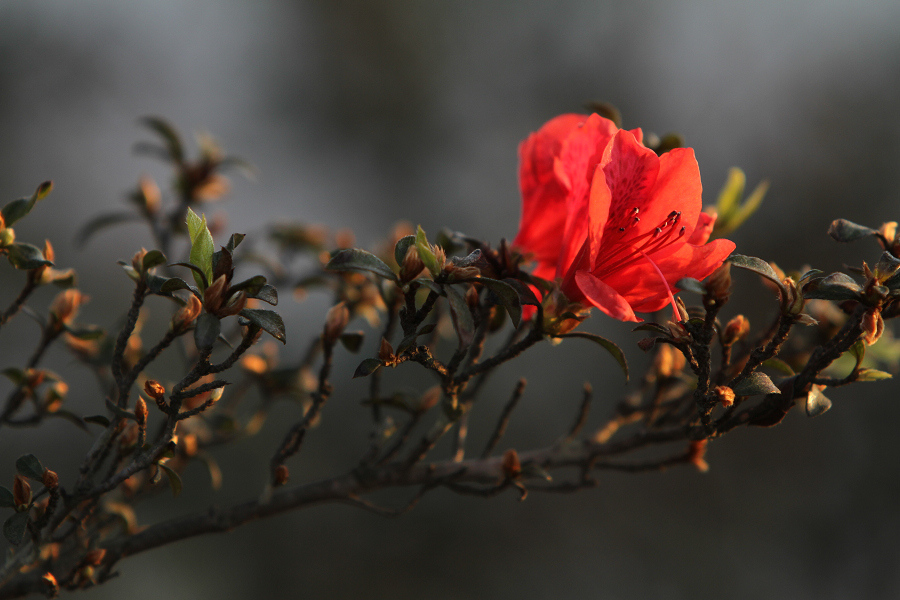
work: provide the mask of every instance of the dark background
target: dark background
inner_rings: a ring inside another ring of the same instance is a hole
[[[710,203],[732,164],[744,168],[750,185],[769,177],[772,188],[761,210],[733,237],[740,251],[796,269],[807,263],[827,271],[879,257],[873,241],[840,248],[825,233],[832,218],[843,217],[872,226],[897,218],[900,110],[900,4],[891,1],[701,2],[457,2],[230,0],[120,2],[4,1],[0,13],[0,202],[28,194],[45,178],[55,181],[54,193],[15,229],[21,241],[54,240],[58,265],[78,268],[81,288],[94,297],[82,320],[110,326],[129,301],[129,283],[115,263],[151,241],[137,225],[104,232],[81,250],[71,242],[78,226],[105,209],[118,208],[141,172],[167,180],[158,164],[129,152],[136,141],[150,137],[135,122],[143,114],[163,115],[187,132],[206,131],[259,168],[255,183],[234,177],[231,197],[207,212],[228,211],[230,229],[260,236],[268,222],[298,220],[354,229],[362,246],[373,244],[400,218],[421,224],[431,233],[444,225],[493,242],[515,235],[518,219],[516,145],[556,113],[579,110],[587,100],[607,100],[622,109],[625,125],[659,133],[678,130],[696,150]],[[81,597],[146,599],[163,597],[480,598],[894,598],[900,596],[900,531],[896,385],[877,382],[829,392],[836,408],[814,421],[795,411],[776,429],[738,431],[710,447],[708,474],[685,468],[655,475],[602,475],[599,489],[570,496],[531,495],[522,505],[510,494],[486,502],[435,491],[413,512],[394,521],[344,507],[315,508],[244,527],[231,534],[189,541],[124,561],[122,577]],[[474,415],[473,437],[484,439],[516,376],[527,370],[532,383],[506,443],[520,448],[552,442],[570,423],[585,379],[597,390],[594,425],[625,392],[620,376],[592,346],[540,347],[494,382]],[[217,455],[225,467],[226,487],[214,495],[201,467],[188,469],[182,498],[161,497],[139,515],[145,521],[254,497],[263,486],[263,466],[297,408],[284,405],[256,440]],[[299,482],[348,469],[367,435],[365,413],[355,402],[364,389],[345,380],[359,357],[341,357],[338,364],[337,394],[292,470]],[[64,478],[90,440],[65,423],[38,432],[0,431],[0,477],[10,484],[15,456],[33,451]],[[321,296],[299,304],[282,294],[290,341],[283,356],[296,358],[327,307]],[[776,307],[754,278],[744,278],[736,306],[762,320]],[[2,331],[3,366],[20,361],[19,339],[34,340],[35,326],[22,317]],[[621,342],[637,371],[643,359],[627,326],[596,316],[591,328]],[[101,398],[89,380],[74,390],[69,407],[85,415],[100,412]],[[53,353],[50,364],[77,383],[80,371],[63,353]],[[15,294],[22,277],[7,268],[0,273],[3,299]],[[42,290],[33,304],[43,306],[53,294]],[[391,374],[400,387],[412,370]]]

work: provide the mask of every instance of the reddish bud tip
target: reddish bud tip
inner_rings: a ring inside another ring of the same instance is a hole
[[[501,466],[504,476],[508,479],[515,479],[521,475],[521,466],[519,458],[516,451],[513,449],[509,449],[504,453]]]
[[[273,479],[275,487],[285,485],[289,479],[289,469],[285,465],[281,464],[276,467],[273,474]]]

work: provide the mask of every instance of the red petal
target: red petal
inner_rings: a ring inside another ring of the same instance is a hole
[[[628,301],[615,290],[593,275],[586,271],[580,271],[575,274],[575,280],[578,287],[588,302],[613,318],[624,321],[642,321],[634,313]]]

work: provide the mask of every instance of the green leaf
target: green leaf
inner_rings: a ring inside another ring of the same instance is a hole
[[[832,407],[832,402],[817,388],[813,387],[808,393],[805,405],[807,416],[814,417],[821,415]]]
[[[650,322],[646,322],[637,326],[632,329],[633,332],[642,331],[646,331],[650,332],[666,337],[671,337],[670,331],[665,327],[656,323]]]
[[[173,277],[168,279],[159,286],[159,293],[168,294],[178,290],[191,290],[192,292],[197,288],[193,288],[189,284],[182,279],[177,277]],[[195,295],[200,296],[199,290],[196,291]]]
[[[146,126],[162,137],[169,155],[174,162],[181,163],[184,159],[184,153],[181,141],[175,129],[166,121],[157,117],[148,116],[140,119],[140,123]]]
[[[840,272],[836,272],[824,278],[816,278],[808,282],[803,288],[803,297],[809,299],[822,299],[840,302],[846,300],[857,300],[861,299],[863,293],[863,289],[852,277]]]
[[[766,374],[757,371],[751,374],[732,388],[735,394],[739,396],[749,396],[781,393],[778,388]]]
[[[339,338],[340,342],[346,349],[352,353],[358,352],[364,340],[364,332],[349,332],[347,333],[343,333]]]
[[[162,264],[165,264],[167,260],[164,254],[158,250],[149,250],[142,260],[142,269],[146,271]]]
[[[274,311],[262,309],[242,309],[240,315],[252,323],[256,325],[286,345],[286,333],[284,323],[281,317]]]
[[[208,312],[202,312],[196,320],[194,335],[195,343],[198,349],[205,350],[211,348],[221,333],[221,324],[218,318]]]
[[[101,338],[105,335],[105,330],[97,326],[91,326],[73,327],[68,325],[64,325],[65,331],[77,339],[84,340],[95,340]]]
[[[226,248],[232,255],[237,247],[245,237],[245,234],[237,233],[233,233],[230,237],[228,242]]]
[[[782,292],[782,297],[786,297],[786,291],[782,282],[778,275],[768,263],[759,258],[737,254],[732,254],[726,260],[735,266],[744,269],[752,271],[774,282]]]
[[[423,263],[433,277],[437,277],[443,267],[437,263],[437,259],[428,242],[424,231],[421,226],[417,226],[417,230],[415,240],[415,244]]]
[[[394,250],[394,257],[399,267],[402,266],[404,260],[409,248],[416,244],[416,236],[412,235],[408,235],[400,239],[396,244]]]
[[[183,484],[181,479],[177,472],[176,472],[164,464],[160,463],[158,465],[165,473],[168,479],[174,497],[178,497],[183,489]]]
[[[233,294],[240,291],[244,291],[248,296],[253,297],[266,285],[266,279],[263,275],[258,275],[233,285],[230,289],[227,295],[229,298]]]
[[[515,327],[519,326],[522,313],[521,302],[518,291],[510,285],[504,281],[497,280],[483,277],[479,277],[475,281],[487,287],[499,299],[499,303],[506,309]]]
[[[201,269],[206,278],[206,282],[212,283],[212,257],[215,251],[213,239],[207,225],[205,214],[199,217],[194,213],[192,209],[188,208],[186,221],[191,242],[190,262]],[[195,280],[202,290],[206,289],[207,284],[195,273]]]
[[[784,361],[776,357],[772,357],[763,362],[762,366],[778,371],[786,376],[791,376],[795,374],[791,366]]]
[[[446,285],[444,288],[446,292],[450,307],[451,317],[455,328],[459,338],[459,347],[466,347],[472,344],[474,340],[474,332],[475,328],[474,321],[471,311],[465,299],[465,295],[454,285]]]
[[[19,457],[16,461],[16,469],[18,473],[24,477],[39,481],[43,481],[43,476],[45,469],[38,459],[33,454],[29,454]]]
[[[53,263],[47,260],[40,249],[30,244],[15,242],[6,247],[9,261],[15,268],[23,270],[29,270],[44,266],[51,266]]]
[[[744,191],[746,181],[746,177],[744,173],[740,168],[732,167],[729,170],[725,184],[719,194],[716,205],[716,211],[721,218],[727,219],[731,217],[732,213],[738,210]]]
[[[9,227],[29,213],[37,202],[47,196],[52,189],[53,185],[51,181],[46,181],[40,184],[30,198],[21,198],[9,203],[0,209],[5,227]]]
[[[28,519],[28,511],[24,512],[17,512],[10,516],[5,522],[3,528],[4,537],[14,546],[18,546],[23,540],[26,530]]]
[[[374,358],[369,358],[362,361],[358,366],[354,373],[353,378],[365,377],[373,373],[384,365],[381,360]]]
[[[14,383],[18,386],[23,385],[26,381],[26,377],[24,371],[18,368],[12,367],[8,367],[2,371],[2,374],[8,378]]]
[[[857,373],[857,381],[877,381],[892,378],[892,374],[880,370],[869,368],[862,368]]]
[[[854,370],[858,370],[865,356],[867,347],[864,341],[861,339],[855,342],[846,352],[855,358],[855,362]]]
[[[629,378],[629,371],[627,361],[623,352],[615,343],[600,336],[595,334],[584,332],[570,332],[556,336],[563,338],[578,338],[587,339],[596,343],[609,352],[617,362],[621,368],[627,382]]]
[[[391,270],[389,266],[376,256],[363,250],[354,248],[343,250],[334,255],[325,268],[329,270],[338,271],[366,271],[371,272],[383,278],[393,281],[397,280],[396,274]]]
[[[839,242],[844,243],[852,242],[869,236],[873,236],[878,233],[876,230],[854,223],[845,219],[838,219],[832,222],[828,230],[828,234],[834,239]]]
[[[263,301],[275,306],[278,304],[278,294],[276,288],[269,284],[265,284],[254,294],[248,294],[248,297],[255,298]]]
[[[707,292],[705,285],[700,281],[693,278],[687,277],[681,279],[676,283],[675,287],[681,290],[696,293],[704,296]]]
[[[0,507],[5,508],[15,508],[15,504],[14,497],[13,493],[8,489],[0,485]]]
[[[175,263],[171,263],[169,266],[182,266],[188,268],[192,271],[195,281],[197,281],[201,292],[203,292],[210,283],[205,272],[199,267],[189,262],[179,262]]]

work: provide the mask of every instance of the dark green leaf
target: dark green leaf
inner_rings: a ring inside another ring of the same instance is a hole
[[[332,258],[325,268],[329,270],[338,271],[366,271],[371,272],[381,277],[392,281],[396,281],[397,277],[390,267],[375,255],[360,249],[346,249],[339,252]]]
[[[121,223],[141,220],[142,216],[133,212],[120,212],[118,213],[107,213],[94,218],[81,228],[76,235],[75,240],[75,244],[80,247],[84,245],[92,236],[101,230]]]
[[[15,508],[15,504],[14,497],[13,493],[8,489],[0,485],[0,507],[5,508]]]
[[[382,361],[374,358],[369,358],[362,361],[358,366],[354,373],[353,378],[365,377],[373,373],[381,367],[383,366]]]
[[[168,479],[174,497],[178,497],[182,491],[183,485],[182,481],[178,473],[162,463],[157,464],[165,473]]]
[[[735,266],[744,269],[752,271],[774,282],[782,292],[782,297],[785,297],[786,291],[782,282],[778,275],[770,265],[761,259],[755,257],[733,254],[726,259]]]
[[[164,141],[169,156],[175,163],[181,163],[184,159],[183,147],[180,139],[174,128],[169,123],[162,119],[157,117],[143,117],[140,122],[158,134]]]
[[[696,293],[704,296],[707,292],[705,285],[700,281],[693,278],[687,277],[681,279],[677,282],[675,287],[681,290]]]
[[[23,540],[26,530],[28,519],[28,511],[24,512],[17,512],[10,516],[5,522],[3,528],[4,535],[9,542],[14,546],[18,546]]]
[[[570,332],[557,337],[566,338],[578,338],[587,339],[596,343],[609,352],[619,365],[622,370],[627,382],[629,378],[629,373],[627,361],[622,350],[613,342],[595,334],[584,332]]]
[[[857,300],[861,298],[862,294],[862,287],[851,277],[841,272],[837,272],[823,278],[816,278],[807,283],[803,288],[803,297],[809,299],[822,299],[835,301],[852,300]]]
[[[258,275],[233,285],[229,291],[228,297],[237,292],[244,291],[248,296],[253,297],[266,285],[266,279],[263,275]]]
[[[739,396],[749,396],[780,393],[780,391],[766,374],[759,372],[753,372],[749,376],[733,387],[734,393]]]
[[[168,279],[159,286],[159,293],[168,294],[178,290],[189,290],[194,291],[190,285],[181,278],[174,277]],[[199,289],[195,293],[199,298]]]
[[[837,219],[831,223],[828,233],[836,241],[845,243],[855,241],[859,239],[877,234],[876,230],[860,225],[844,219]]]
[[[22,198],[9,203],[0,210],[5,226],[9,227],[26,215],[32,210],[36,202],[47,196],[52,189],[52,181],[46,181],[39,185],[36,190],[30,198]]]
[[[72,412],[65,409],[59,409],[53,412],[47,413],[47,418],[61,418],[68,421],[84,431],[89,431],[83,418]]]
[[[26,378],[25,373],[23,370],[13,367],[8,367],[2,371],[3,376],[4,375],[17,385],[22,385],[26,382]]]
[[[519,296],[520,304],[523,305],[539,306],[540,302],[530,287],[522,281],[511,278],[505,278],[502,281],[516,290]]]
[[[240,315],[270,334],[282,343],[286,343],[286,333],[284,324],[282,319],[275,311],[260,309],[243,309],[240,313]]]
[[[211,348],[221,332],[221,324],[218,318],[208,312],[202,312],[196,321],[194,333],[195,344],[199,349],[204,350]]]
[[[415,245],[416,239],[415,235],[409,235],[400,239],[396,244],[394,250],[394,256],[398,266],[402,266],[404,260],[409,248]]]
[[[339,339],[342,345],[349,351],[353,353],[358,352],[364,340],[364,332],[349,332],[341,335]]]
[[[142,269],[145,271],[165,263],[167,259],[161,251],[157,250],[149,250],[142,260]]]
[[[245,234],[237,233],[233,233],[230,237],[228,242],[226,246],[226,249],[233,254],[237,247],[245,237]]]
[[[815,417],[821,415],[832,407],[832,403],[818,388],[813,387],[808,393],[805,405],[807,415],[810,417]]]
[[[255,298],[263,301],[275,306],[278,304],[278,296],[276,288],[268,284],[264,284],[255,294],[248,294],[248,297]]]
[[[44,266],[51,266],[53,263],[47,260],[40,249],[30,244],[15,242],[6,247],[9,261],[15,268],[23,270],[29,270]]]
[[[481,277],[475,280],[486,287],[498,297],[500,303],[507,311],[515,327],[519,326],[521,319],[522,312],[521,303],[517,290],[507,283],[502,281]]]
[[[640,324],[632,329],[633,332],[642,331],[646,331],[654,333],[666,337],[671,337],[670,331],[665,327],[656,323],[650,322]]]
[[[91,326],[73,327],[68,325],[64,325],[65,331],[77,339],[84,340],[93,340],[98,339],[104,336],[105,332],[102,328],[95,326]]]
[[[466,301],[464,293],[459,290],[456,285],[447,285],[443,287],[446,291],[450,307],[451,317],[459,338],[459,343],[460,347],[466,347],[472,344],[474,340],[474,332],[475,328],[474,321],[471,311]]]
[[[42,481],[45,469],[39,460],[33,455],[33,454],[30,454],[19,457],[16,461],[16,469],[18,473],[24,477],[39,481]]]

